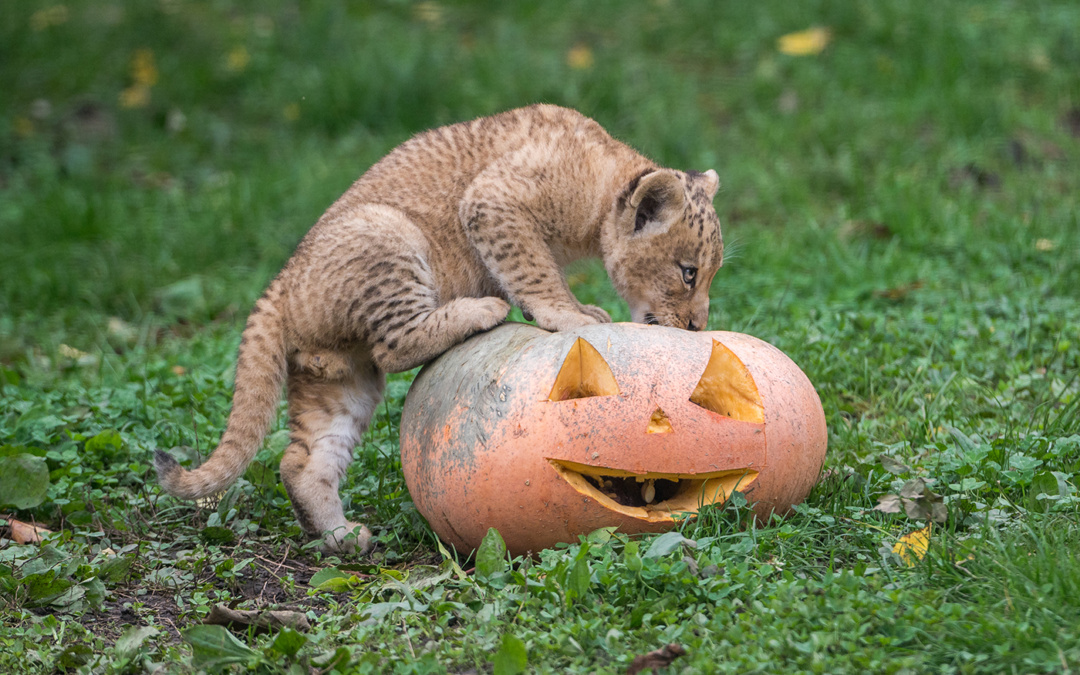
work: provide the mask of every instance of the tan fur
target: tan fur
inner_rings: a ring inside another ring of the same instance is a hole
[[[345,519],[337,488],[382,393],[385,373],[405,371],[427,362],[470,335],[501,323],[513,302],[545,329],[560,330],[611,320],[604,310],[577,302],[560,269],[580,257],[600,257],[635,320],[702,330],[708,321],[709,285],[722,262],[723,244],[712,200],[718,186],[715,172],[685,173],[661,168],[610,136],[595,122],[568,108],[538,105],[422,133],[398,147],[369,170],[322,216],[254,308],[241,339],[232,412],[220,445],[201,467],[189,472],[160,450],[156,458],[159,479],[167,492],[189,500],[217,493],[243,473],[273,420],[282,384],[287,381],[291,441],[282,459],[281,474],[302,527],[334,550],[368,549],[368,529]]]

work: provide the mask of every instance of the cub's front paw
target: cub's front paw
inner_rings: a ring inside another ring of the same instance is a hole
[[[581,305],[580,309],[585,313],[597,319],[598,323],[611,323],[612,320],[609,314],[603,309],[594,305]]]
[[[456,310],[471,319],[472,326],[474,331],[483,331],[494,327],[504,321],[512,306],[501,298],[491,296],[480,298],[462,298],[458,300],[459,306]]]
[[[603,322],[595,316],[580,312],[564,310],[552,312],[536,312],[537,325],[546,330],[558,332],[575,329],[584,326]],[[606,322],[611,322],[609,317]]]

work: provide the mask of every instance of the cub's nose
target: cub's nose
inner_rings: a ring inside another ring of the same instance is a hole
[[[699,331],[703,328],[696,324],[693,319],[690,319],[686,328],[691,331]]]

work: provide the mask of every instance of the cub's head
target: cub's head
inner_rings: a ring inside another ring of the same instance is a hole
[[[719,186],[717,174],[711,170],[704,173],[656,169],[638,176],[627,185],[617,199],[601,233],[604,264],[616,290],[629,305],[633,321],[701,330],[706,327],[709,309],[709,287],[723,260],[723,245],[719,221],[711,202]]]

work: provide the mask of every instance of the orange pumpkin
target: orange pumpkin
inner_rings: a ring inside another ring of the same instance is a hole
[[[442,539],[463,551],[475,549],[491,526],[499,530],[513,554],[540,550],[601,527],[614,526],[627,533],[664,531],[674,526],[676,514],[693,514],[704,504],[722,503],[736,489],[747,495],[759,517],[786,512],[810,492],[823,463],[828,435],[818,394],[801,370],[782,352],[757,338],[732,332],[697,332],[636,324],[606,324],[553,334],[530,325],[509,323],[465,341],[421,370],[405,401],[400,430],[402,463],[407,485],[418,509]]]

